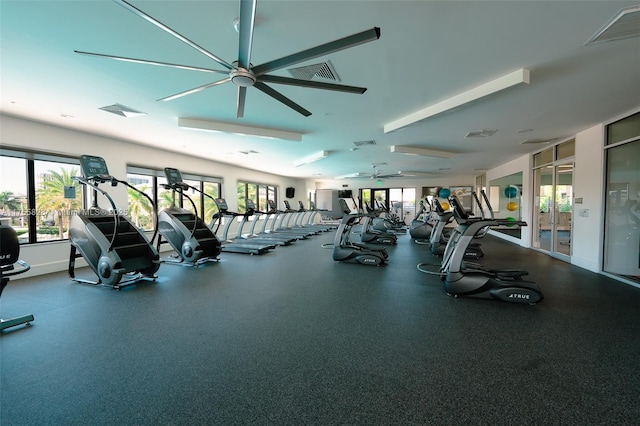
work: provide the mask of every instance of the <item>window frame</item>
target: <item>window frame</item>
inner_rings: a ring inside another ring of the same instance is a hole
[[[38,219],[40,216],[37,205],[37,190],[38,180],[36,177],[36,163],[41,161],[75,166],[80,170],[80,163],[79,158],[71,155],[57,154],[42,151],[32,150],[28,150],[6,146],[0,146],[0,157],[21,159],[25,161],[27,214],[25,215],[27,219],[27,239],[19,244],[24,245],[29,245],[50,243],[68,241],[69,238],[55,238],[42,240],[38,240]],[[80,209],[86,209],[88,204],[86,188],[82,185],[76,186],[81,188],[81,204]],[[33,211],[35,214],[28,213]]]

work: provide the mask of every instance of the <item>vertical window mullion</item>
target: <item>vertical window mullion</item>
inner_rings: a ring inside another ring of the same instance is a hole
[[[37,223],[37,215],[31,213],[36,211],[36,196],[35,171],[34,160],[28,159],[26,164],[27,168],[27,199],[28,213],[27,217],[28,221],[28,239],[29,243],[35,243],[37,239],[37,231],[36,227]]]

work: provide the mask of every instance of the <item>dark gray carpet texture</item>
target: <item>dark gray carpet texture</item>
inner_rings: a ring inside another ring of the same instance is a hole
[[[221,253],[221,261],[193,268],[162,264],[156,282],[145,282],[118,290],[74,284],[64,272],[10,282],[2,297],[3,318],[32,313],[36,317],[31,326],[5,330],[0,338],[1,426],[44,425],[626,425],[640,424],[640,290],[491,236],[483,239],[484,265],[527,269],[546,297],[536,305],[447,296],[438,277],[417,271],[418,262],[438,263],[425,246],[416,245],[406,234],[389,251],[388,265],[379,267],[333,262],[331,250],[320,247],[334,238],[327,232],[261,256]],[[93,279],[88,268],[78,274]]]

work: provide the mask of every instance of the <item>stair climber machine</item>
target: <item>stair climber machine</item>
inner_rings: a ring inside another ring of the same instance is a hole
[[[158,253],[163,242],[169,243],[175,252],[174,256],[161,259],[162,262],[187,266],[198,266],[205,263],[219,260],[218,256],[221,251],[221,243],[210,228],[197,214],[197,209],[195,203],[184,191],[191,189],[213,199],[213,197],[186,183],[182,179],[180,171],[174,168],[165,168],[164,170],[167,181],[165,188],[172,190],[172,206],[158,213],[158,229],[159,235],[156,246]],[[177,207],[175,203],[176,194],[180,194],[190,202],[193,211]]]
[[[0,228],[0,297],[5,288],[8,284],[11,276],[22,274],[30,269],[30,265],[24,261],[19,259],[20,250],[20,246],[17,233],[10,225],[2,224]],[[8,319],[0,319],[0,330],[4,330],[13,327],[24,324],[28,327],[35,317],[31,314],[21,316]],[[20,269],[15,269],[16,262],[20,267]]]
[[[446,225],[454,220],[454,212],[446,211],[444,209],[438,200],[434,198],[433,201],[433,206],[438,217],[438,221],[433,228],[430,240],[430,250],[435,256],[439,256],[443,255],[450,236],[445,234],[445,229]],[[484,254],[479,243],[470,242],[464,254],[464,259],[478,259],[483,258]],[[481,238],[484,234],[487,228],[486,226],[484,230],[475,235],[474,238]]]
[[[105,161],[101,157],[82,155],[80,161],[82,177],[76,177],[77,181],[91,189],[93,200],[91,209],[71,216],[69,233],[71,246],[68,273],[72,280],[79,283],[110,286],[117,289],[144,279],[155,280],[160,264],[158,253],[151,243],[157,235],[157,221],[155,205],[149,196],[128,183],[117,179],[109,174]],[[125,216],[120,214],[113,200],[106,191],[98,187],[105,182],[114,187],[120,183],[141,194],[148,199],[152,207],[154,224],[153,237],[149,241],[144,233],[130,222]],[[75,278],[75,260],[82,256],[98,278],[96,282]],[[111,205],[112,210],[108,211],[98,208],[97,192],[104,195]]]
[[[409,233],[412,239],[419,244],[427,244],[430,238],[433,227],[431,222],[430,224],[431,214],[431,207],[430,203],[428,212],[424,200],[420,200],[419,203],[420,207],[410,224],[409,229]]]
[[[452,232],[445,251],[440,273],[447,293],[454,296],[466,296],[491,299],[497,299],[510,302],[534,304],[543,300],[543,294],[535,282],[525,281],[522,277],[528,275],[526,271],[511,269],[489,269],[477,264],[467,264],[463,262],[464,254],[469,244],[477,233],[488,227],[503,225],[510,223],[525,227],[527,222],[519,221],[509,221],[505,219],[500,219],[477,217],[469,217],[456,196],[450,196],[449,201],[454,210],[454,214],[458,225]]]
[[[228,210],[228,205],[224,198],[215,198],[214,201],[219,211],[213,215],[212,221],[209,225],[216,235],[220,227],[224,218],[226,218],[226,222],[222,232],[222,251],[226,252],[261,255],[276,247],[274,243],[253,243],[249,241],[228,240],[228,233],[230,226],[236,217],[246,215]]]
[[[333,260],[341,262],[350,262],[374,266],[378,266],[384,264],[388,256],[387,252],[385,248],[375,248],[352,242],[350,238],[351,232],[351,226],[362,218],[363,214],[359,213],[353,214],[344,199],[339,199],[344,215],[336,232],[333,245]]]

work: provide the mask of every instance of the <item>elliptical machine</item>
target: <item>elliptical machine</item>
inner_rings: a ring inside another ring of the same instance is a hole
[[[454,213],[449,211],[445,211],[439,201],[435,198],[433,200],[433,206],[438,217],[438,221],[432,230],[430,238],[430,251],[436,256],[440,256],[444,254],[446,246],[450,237],[444,233],[446,225],[454,220]],[[467,259],[480,259],[484,254],[479,243],[470,242],[469,245],[465,251],[464,258]],[[478,239],[478,234],[473,237]]]
[[[155,204],[148,195],[126,182],[117,179],[109,174],[105,161],[101,157],[82,155],[80,159],[81,169],[83,176],[74,178],[79,182],[92,190],[93,202],[90,209],[71,216],[69,233],[71,245],[68,272],[71,279],[78,283],[110,286],[117,289],[144,279],[155,281],[155,274],[160,265],[158,253],[151,243],[157,235],[157,221]],[[120,183],[139,193],[148,199],[152,206],[154,225],[153,237],[149,240],[126,216],[120,214],[113,200],[106,191],[102,190],[98,185],[107,182],[112,186],[116,186]],[[98,278],[97,282],[75,278],[75,259],[82,256]],[[100,209],[97,202],[97,192],[103,194],[109,202],[112,208],[111,212]]]
[[[162,262],[187,266],[198,266],[205,263],[219,260],[218,256],[221,251],[221,243],[212,231],[198,215],[195,203],[184,191],[191,189],[213,199],[213,197],[186,183],[182,179],[180,171],[174,168],[165,168],[164,170],[167,181],[165,189],[172,189],[172,206],[158,213],[158,230],[159,234],[156,246],[158,253],[164,240],[169,243],[176,253],[176,257],[161,259]],[[190,202],[194,212],[176,206],[175,201],[176,194],[180,194]]]
[[[419,202],[420,207],[410,224],[409,229],[409,234],[414,241],[419,244],[425,244],[430,238],[433,227],[429,220],[431,216],[431,207],[430,203],[428,212],[424,200],[422,198]]]
[[[352,242],[350,238],[351,232],[351,227],[364,215],[360,213],[352,214],[351,210],[344,199],[338,199],[344,214],[344,215],[335,234],[333,246],[333,260],[341,262],[353,262],[366,265],[377,266],[384,264],[388,256],[386,249],[384,247],[378,248],[373,248],[365,245]]]
[[[486,227],[497,226],[508,223],[523,226],[527,226],[525,221],[509,221],[501,219],[488,219],[477,217],[471,219],[456,196],[450,196],[449,201],[454,210],[454,215],[458,225],[452,232],[444,254],[440,271],[446,292],[450,295],[495,299],[511,302],[534,304],[543,300],[543,294],[535,282],[525,281],[521,278],[529,273],[525,271],[511,269],[501,270],[485,269],[478,265],[464,264],[463,260],[465,252],[475,235]]]
[[[27,272],[30,268],[29,264],[19,259],[20,247],[16,231],[9,225],[2,224],[0,227],[0,296],[10,280],[10,277]],[[0,330],[2,330],[24,324],[28,326],[34,319],[33,314],[29,314],[9,319],[0,319]],[[14,271],[14,265],[17,263],[21,268]]]

